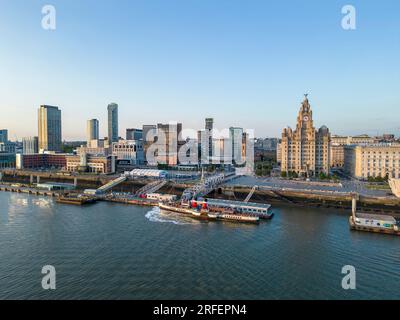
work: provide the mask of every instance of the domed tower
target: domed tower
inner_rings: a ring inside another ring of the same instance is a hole
[[[330,160],[331,154],[330,150],[331,144],[331,135],[329,129],[324,124],[318,131],[316,137],[316,171],[319,175],[322,173],[329,176],[330,170],[330,165],[331,161]]]

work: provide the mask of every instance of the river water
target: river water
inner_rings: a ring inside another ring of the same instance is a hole
[[[141,207],[103,202],[83,207],[58,204],[48,198],[0,192],[0,299],[283,299],[400,299],[400,237],[351,231],[348,227],[348,213],[332,209],[323,209],[274,206],[274,218],[259,225],[247,225],[228,223],[202,222],[163,213],[156,208]],[[41,270],[44,265],[53,265],[56,270],[56,290],[46,291],[41,288],[42,277]],[[342,268],[347,264],[356,268],[356,290],[346,290],[342,288]]]

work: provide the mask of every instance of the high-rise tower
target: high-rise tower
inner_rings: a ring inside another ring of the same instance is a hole
[[[90,146],[91,141],[94,140],[98,140],[99,138],[99,121],[96,119],[92,119],[87,121],[87,145]]]
[[[62,152],[62,137],[61,114],[61,110],[58,109],[58,107],[46,105],[41,105],[38,111],[38,134],[39,148],[40,150],[55,151]]]
[[[114,103],[112,103],[108,105],[108,140],[110,145],[114,142],[118,142],[119,135],[118,134],[118,104]]]

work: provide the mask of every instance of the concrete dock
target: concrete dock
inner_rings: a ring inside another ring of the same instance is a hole
[[[284,203],[288,205],[335,208],[347,210],[351,209],[351,196],[352,192],[360,193],[359,208],[365,212],[381,214],[390,214],[396,217],[400,217],[400,199],[392,195],[390,191],[383,191],[367,190],[363,184],[349,181],[335,184],[323,183],[313,183],[309,184],[305,182],[283,180],[276,178],[263,179],[252,177],[240,177],[222,185],[208,195],[211,198],[244,201],[256,184],[258,186],[251,198],[252,202],[277,204]],[[116,178],[116,175],[106,176],[91,175],[69,176],[63,176],[47,172],[4,171],[3,181],[7,184],[6,189],[15,189],[9,184],[19,183],[28,185],[32,174],[40,175],[40,181],[77,182],[77,190],[81,191],[86,188],[97,188]],[[126,180],[118,186],[116,190],[133,194],[149,183],[148,179]],[[184,190],[190,187],[197,182],[190,183],[186,182],[182,183],[169,181],[159,192],[173,194],[180,196]],[[57,197],[59,193],[33,189],[32,187],[14,191]],[[127,202],[124,199],[113,202]]]

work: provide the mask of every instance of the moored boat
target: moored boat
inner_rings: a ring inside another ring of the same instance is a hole
[[[388,215],[380,215],[376,214],[362,213],[357,212],[357,203],[358,195],[353,194],[352,201],[352,214],[349,218],[349,225],[351,230],[355,230],[362,231],[380,233],[387,234],[400,235],[399,224],[396,219],[392,216]]]
[[[160,209],[178,213],[189,215],[193,218],[198,219],[212,220],[227,221],[249,223],[258,223],[260,219],[259,217],[245,214],[241,214],[229,212],[212,212],[202,206],[201,209],[196,209],[188,207],[184,207],[180,205],[176,204],[168,204],[160,202],[159,205]]]
[[[260,219],[270,219],[273,217],[273,213],[271,211],[271,205],[263,203],[256,203],[241,201],[228,200],[208,198],[209,199],[205,199],[197,200],[196,203],[201,205],[206,203],[210,211],[217,212],[230,212],[241,215],[258,217]]]
[[[56,200],[57,203],[68,204],[78,205],[82,205],[94,203],[96,202],[96,198],[76,196],[62,196],[57,199]]]
[[[399,227],[396,220],[392,216],[384,215],[379,215],[363,213],[356,213],[355,217],[350,215],[349,220],[350,229],[354,230],[371,232],[388,234],[399,235],[400,237],[400,232]]]

